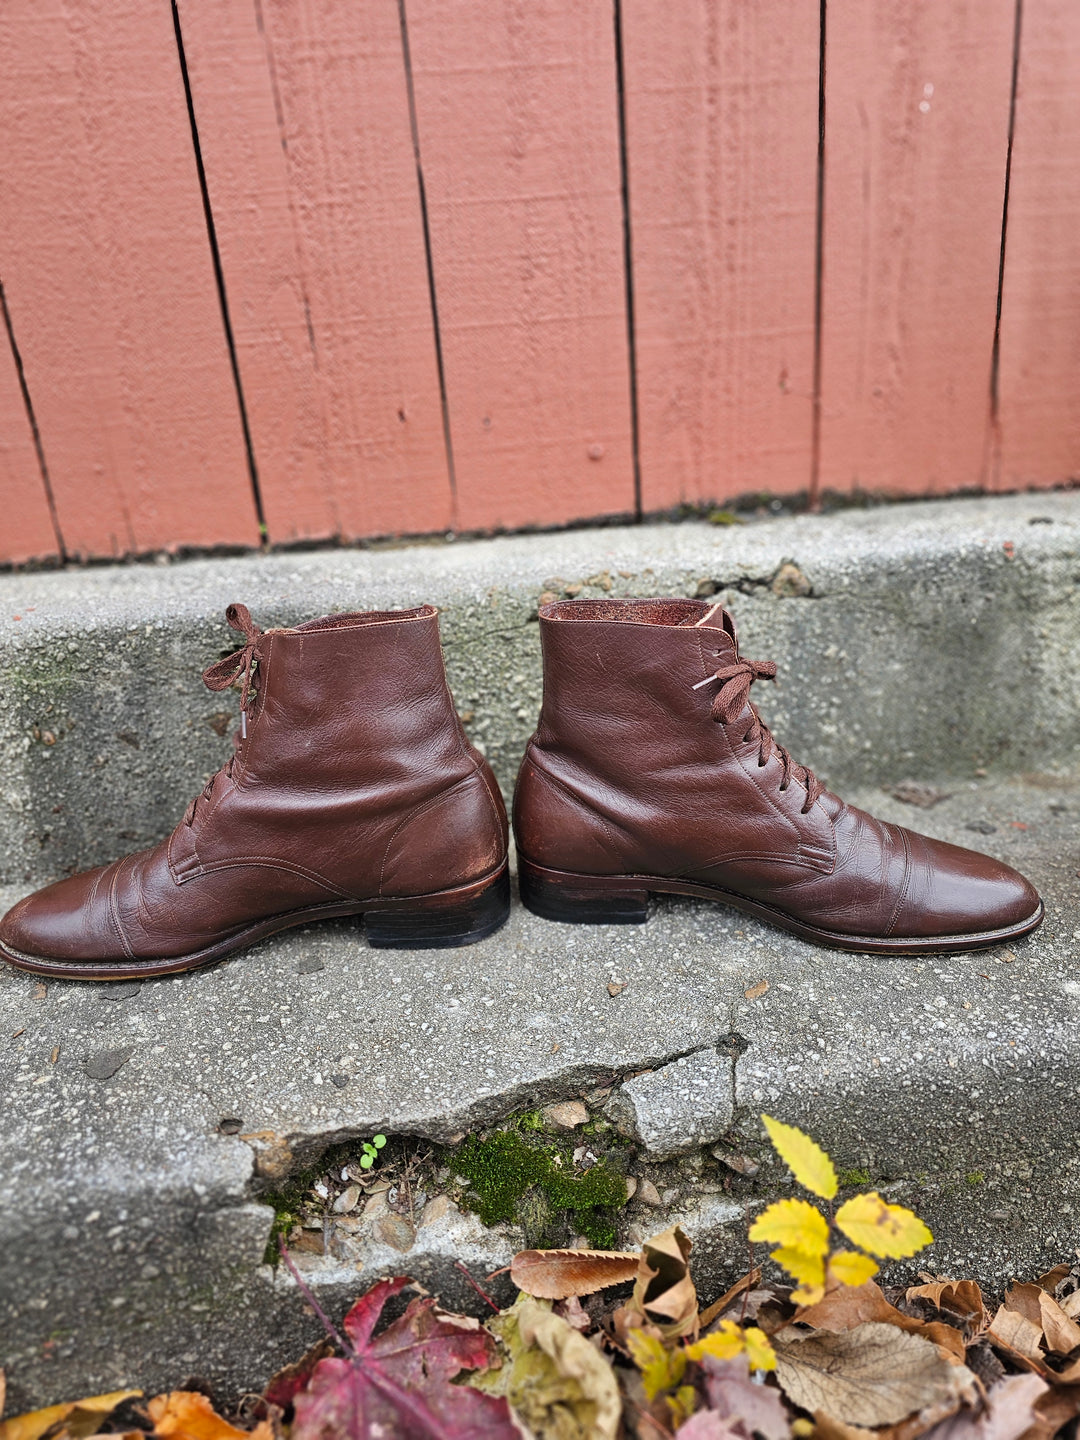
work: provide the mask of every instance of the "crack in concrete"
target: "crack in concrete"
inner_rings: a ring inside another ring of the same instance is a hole
[[[252,1150],[253,1170],[247,1185],[255,1198],[271,1184],[278,1184],[316,1162],[331,1147],[378,1133],[418,1138],[445,1145],[464,1132],[498,1124],[518,1111],[578,1097],[583,1090],[609,1083],[614,1087],[639,1074],[660,1069],[692,1055],[720,1048],[727,1036],[616,1067],[584,1063],[545,1080],[525,1082],[492,1096],[478,1097],[466,1106],[443,1115],[396,1121],[391,1117],[376,1117],[351,1125],[313,1132],[295,1131],[280,1134],[268,1130],[236,1136]]]

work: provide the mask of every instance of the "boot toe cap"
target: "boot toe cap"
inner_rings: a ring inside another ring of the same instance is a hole
[[[960,847],[913,834],[907,891],[892,928],[892,935],[899,937],[983,935],[990,937],[1000,934],[1002,939],[1035,927],[1041,917],[1041,900],[1035,888],[1022,874],[1001,861]]]
[[[20,900],[0,919],[0,944],[16,961],[20,958],[67,961],[125,958],[120,938],[108,920],[107,904],[102,900],[100,881],[106,870],[100,868],[59,881]]]

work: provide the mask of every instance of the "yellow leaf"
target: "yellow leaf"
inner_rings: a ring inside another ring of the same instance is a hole
[[[835,1217],[835,1223],[847,1238],[879,1258],[909,1258],[932,1242],[933,1236],[927,1227],[914,1213],[902,1206],[887,1204],[876,1191],[851,1198],[841,1207]]]
[[[667,1349],[658,1336],[645,1332],[638,1327],[627,1332],[627,1345],[636,1364],[641,1372],[643,1385],[647,1399],[651,1402],[659,1392],[677,1385],[685,1372],[686,1352],[680,1348]]]
[[[838,1180],[834,1166],[827,1153],[808,1136],[796,1127],[787,1125],[763,1114],[762,1120],[774,1147],[789,1168],[799,1184],[821,1198],[832,1199],[837,1194]]]
[[[801,1286],[792,1290],[790,1298],[797,1306],[810,1306],[815,1305],[823,1299],[825,1294],[824,1285],[808,1287]]]
[[[238,1429],[216,1413],[210,1400],[199,1392],[175,1391],[153,1397],[146,1406],[154,1425],[153,1436],[163,1440],[170,1436],[172,1440],[272,1440],[273,1428],[269,1420],[260,1421],[250,1432]]]
[[[810,1420],[803,1417],[799,1417],[792,1421],[791,1429],[794,1436],[799,1440],[806,1440],[813,1435],[815,1428],[814,1423]]]
[[[734,1321],[722,1320],[713,1332],[686,1348],[685,1353],[688,1359],[699,1362],[704,1356],[709,1355],[721,1360],[729,1360],[739,1355],[747,1348],[744,1332]]]
[[[870,1257],[850,1251],[841,1251],[830,1256],[828,1268],[829,1278],[847,1286],[859,1286],[877,1274],[880,1267]]]
[[[800,1250],[809,1256],[824,1256],[829,1249],[828,1223],[818,1210],[807,1201],[792,1198],[779,1201],[771,1205],[756,1218],[749,1231],[751,1241],[762,1241]]]
[[[825,1259],[819,1255],[808,1255],[806,1252],[793,1247],[781,1247],[771,1253],[771,1258],[784,1268],[796,1282],[814,1288],[823,1286],[825,1281]]]
[[[66,1419],[75,1409],[99,1415],[102,1421],[126,1399],[138,1397],[144,1393],[140,1390],[125,1390],[81,1399],[76,1402],[63,1403],[11,1418],[0,1424],[0,1440],[35,1440],[59,1421]]]
[[[772,1346],[764,1332],[757,1327],[750,1326],[744,1332],[748,1362],[752,1370],[772,1370],[776,1368],[776,1356]]]
[[[697,1393],[694,1387],[689,1385],[679,1387],[674,1395],[667,1397],[667,1402],[673,1426],[680,1427],[694,1412],[697,1400]]]

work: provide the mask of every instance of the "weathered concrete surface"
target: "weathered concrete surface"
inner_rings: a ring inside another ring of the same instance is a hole
[[[405,606],[427,599],[441,605],[449,675],[459,708],[508,792],[540,702],[537,602],[543,593],[716,594],[732,604],[749,654],[781,664],[779,683],[755,686],[755,698],[795,754],[837,785],[1027,769],[1075,764],[1080,753],[1080,492],[915,504],[727,528],[692,523],[592,530],[380,551],[330,551],[0,577],[0,882],[29,883],[110,859],[168,833],[197,789],[227,755],[235,698],[205,692],[199,671],[236,642],[221,618],[227,602],[243,598],[263,625],[294,623],[332,610]]]
[[[727,1131],[733,1118],[734,1094],[734,1057],[711,1047],[673,1060],[641,1075],[631,1077],[614,1091],[604,1111],[619,1130],[641,1146],[645,1160],[667,1160],[717,1140]]]
[[[278,938],[209,972],[144,983],[137,991],[0,974],[0,1347],[14,1409],[127,1384],[174,1385],[195,1371],[231,1389],[256,1384],[318,1332],[290,1281],[259,1265],[271,1216],[252,1186],[254,1162],[277,1174],[333,1139],[381,1131],[443,1137],[545,1099],[570,1097],[693,1051],[736,1057],[732,1146],[764,1162],[752,1181],[710,1161],[636,1165],[669,1200],[661,1211],[631,1201],[624,1220],[631,1241],[679,1217],[697,1241],[705,1293],[746,1264],[743,1212],[784,1186],[762,1143],[756,1115],[763,1110],[808,1127],[837,1157],[922,1212],[940,1238],[924,1262],[941,1271],[977,1275],[991,1286],[1070,1255],[1080,1239],[1080,973],[1080,778],[1046,773],[1046,758],[1025,781],[954,780],[951,797],[923,812],[876,792],[854,796],[884,815],[999,855],[1032,875],[1049,904],[1046,926],[1029,940],[980,955],[889,959],[818,950],[716,905],[665,898],[644,927],[563,927],[515,910],[505,931],[476,946],[454,952],[372,952],[352,925],[334,924]],[[335,1309],[377,1271],[411,1271],[461,1304],[469,1294],[434,1233],[412,1255],[360,1246],[350,1257],[304,1262],[312,1280]],[[466,1253],[478,1272],[500,1264],[515,1238],[504,1231]],[[90,1079],[86,1065],[104,1051],[132,1053],[108,1079]],[[219,1132],[222,1120],[237,1122],[246,1140]]]

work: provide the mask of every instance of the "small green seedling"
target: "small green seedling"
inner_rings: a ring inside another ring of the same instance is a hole
[[[387,1144],[387,1137],[382,1134],[376,1134],[370,1142],[364,1141],[362,1145],[362,1154],[358,1162],[363,1170],[369,1170],[373,1167],[378,1157],[378,1152]]]

